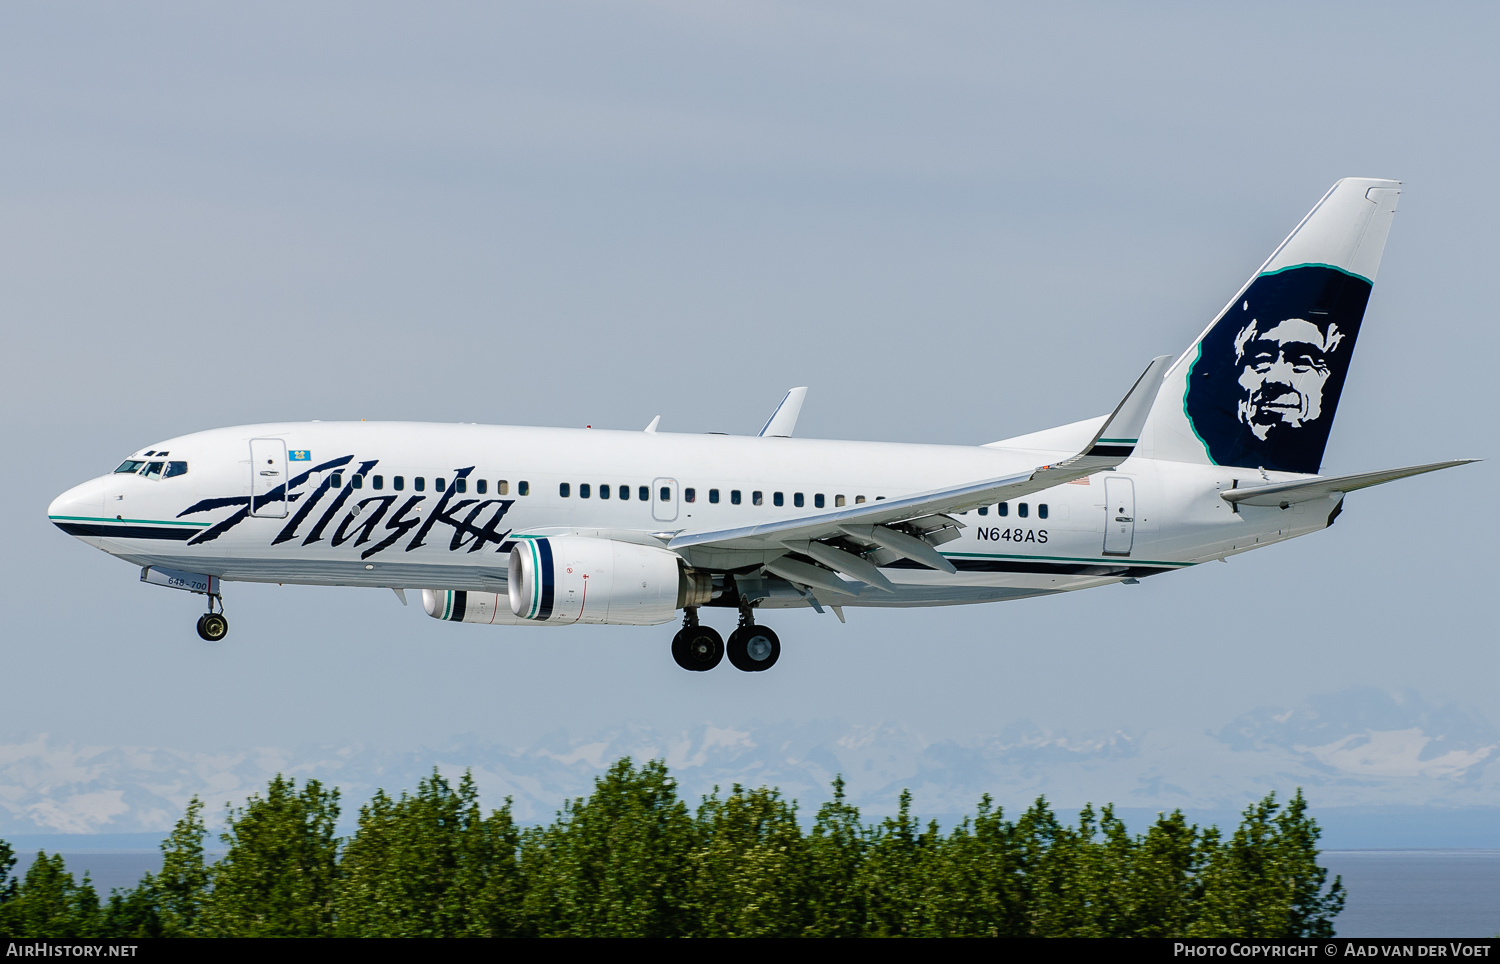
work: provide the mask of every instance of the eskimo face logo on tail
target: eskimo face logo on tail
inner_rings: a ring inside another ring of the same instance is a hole
[[[1214,464],[1315,474],[1319,469],[1371,287],[1367,280],[1325,265],[1302,265],[1260,276],[1200,342],[1198,356],[1189,371],[1183,409]]]

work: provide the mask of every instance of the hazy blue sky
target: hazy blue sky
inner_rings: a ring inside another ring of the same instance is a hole
[[[56,531],[44,518],[49,499],[156,439],[222,425],[278,419],[389,418],[637,428],[661,413],[663,430],[754,432],[788,386],[810,385],[798,435],[976,444],[1105,412],[1153,354],[1179,352],[1336,178],[1399,177],[1406,185],[1326,460],[1332,472],[1495,454],[1495,298],[1500,14],[1493,5],[735,4],[364,4],[6,4],[0,11],[0,412],[11,468],[4,473],[0,735],[210,750],[328,740],[407,748],[465,733],[503,744],[632,721],[658,727],[817,720],[891,721],[946,740],[1028,719],[1056,728],[1134,727],[1202,734],[1255,707],[1360,685],[1413,690],[1497,720],[1493,462],[1356,494],[1332,531],[1131,587],[954,610],[778,615],[783,660],[771,674],[682,673],[667,656],[671,626],[535,632],[440,624],[382,591],[229,585],[230,638],[211,647],[193,633],[199,598],[140,585],[135,570]]]

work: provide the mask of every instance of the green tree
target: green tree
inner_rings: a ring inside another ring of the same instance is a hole
[[[202,906],[199,930],[209,936],[311,937],[329,935],[333,929],[333,910],[339,840],[333,834],[339,811],[338,790],[326,791],[318,781],[309,779],[299,793],[293,780],[277,775],[269,784],[265,798],[253,794],[242,809],[230,810],[222,838],[228,852],[211,870],[212,889]]]
[[[18,883],[10,874],[16,862],[14,851],[6,841],[0,839],[0,936],[11,936],[16,933],[11,923],[11,910],[18,887]]]
[[[1128,875],[1123,881],[1124,915],[1117,936],[1152,937],[1184,936],[1198,912],[1203,890],[1201,875],[1203,867],[1218,845],[1218,831],[1212,828],[1204,833],[1188,823],[1179,810],[1169,815],[1160,814],[1148,831],[1135,845]]]
[[[904,789],[899,798],[898,813],[867,831],[867,841],[858,879],[864,897],[865,913],[864,934],[868,936],[911,936],[943,927],[941,920],[922,915],[922,911],[932,906],[933,888],[940,884],[941,848],[941,835],[935,821],[924,831],[911,813],[911,793]]]
[[[98,896],[86,872],[81,882],[75,882],[61,855],[50,856],[40,851],[20,883],[3,905],[4,918],[0,920],[0,933],[10,936],[42,938],[96,937],[101,926],[101,911]]]
[[[456,789],[436,771],[420,783],[416,793],[394,800],[381,790],[361,810],[358,830],[342,855],[338,896],[335,905],[339,935],[408,937],[509,936],[517,932],[519,904],[518,835],[507,799],[505,807],[483,818],[472,777],[467,771]]]
[[[1027,932],[1026,909],[1022,887],[1021,863],[1014,825],[1004,819],[1003,809],[997,808],[987,793],[980,801],[974,818],[965,817],[939,846],[940,858],[929,873],[933,882],[925,894],[920,933],[924,936],[998,937],[1023,935]]]
[[[691,896],[695,909],[694,934],[703,937],[799,936],[807,923],[807,854],[794,803],[789,805],[775,789],[760,788],[748,791],[736,784],[727,798],[720,799],[716,792],[702,801],[695,818],[698,844],[691,855]]]
[[[1317,865],[1319,828],[1306,812],[1307,804],[1299,788],[1290,804],[1283,811],[1273,793],[1247,808],[1235,833],[1212,851],[1203,874],[1204,889],[1198,918],[1189,929],[1189,936],[1218,937],[1332,937],[1334,919],[1343,907],[1345,896],[1340,877],[1324,892],[1327,871]]]
[[[521,851],[526,932],[542,936],[683,936],[691,932],[690,856],[696,843],[693,822],[664,763],[649,761],[636,770],[628,756],[615,763],[596,783],[592,795],[567,802],[552,825],[523,833]]]
[[[190,801],[183,816],[160,846],[163,857],[162,869],[156,874],[147,873],[136,887],[113,892],[105,909],[103,931],[109,937],[185,937],[198,935],[203,906],[209,894],[210,870],[205,861],[203,842],[207,832],[202,816],[203,802],[195,796]]]
[[[866,901],[860,882],[868,836],[861,822],[859,810],[847,802],[844,780],[840,774],[832,781],[833,797],[819,809],[804,849],[807,861],[806,882],[810,919],[804,932],[805,936],[826,937],[858,937],[865,931]]]

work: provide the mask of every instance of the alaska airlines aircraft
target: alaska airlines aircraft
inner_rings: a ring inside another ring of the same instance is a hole
[[[977,447],[793,439],[805,388],[792,389],[757,437],[661,434],[657,418],[642,432],[422,423],[310,422],[221,428],[152,443],[108,474],[66,491],[51,504],[48,517],[63,531],[140,568],[142,582],[204,594],[208,604],[197,631],[210,642],[226,636],[222,582],[247,581],[369,587],[420,588],[427,613],[437,619],[495,625],[662,624],[684,615],[670,651],[684,670],[712,670],[726,654],[737,669],[760,672],[777,663],[781,642],[758,618],[767,610],[806,607],[844,617],[843,608],[954,605],[1009,600],[1126,582],[1199,564],[1324,529],[1337,518],[1350,491],[1471,461],[1459,460],[1334,477],[1317,475],[1398,198],[1397,181],[1351,178],[1337,182],[1183,354],[1154,359],[1111,414]],[[727,641],[698,618],[703,607],[735,610],[739,624]]]

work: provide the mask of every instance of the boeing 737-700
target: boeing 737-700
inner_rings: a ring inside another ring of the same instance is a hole
[[[441,620],[509,626],[652,625],[683,618],[670,650],[684,670],[712,670],[726,654],[738,669],[758,672],[776,664],[782,644],[761,619],[769,610],[806,607],[844,617],[844,607],[917,607],[994,602],[1130,582],[1284,541],[1331,526],[1353,490],[1472,461],[1460,460],[1331,477],[1318,474],[1401,187],[1397,181],[1348,177],[1336,183],[1182,355],[1153,359],[1111,414],[1023,436],[976,446],[871,443],[792,438],[805,389],[792,389],[757,437],[634,431],[387,422],[312,422],[250,425],[197,432],[144,446],[110,473],[70,489],[50,504],[49,519],[65,532],[140,568],[142,582],[197,592],[208,598],[197,632],[210,642],[226,636],[222,586],[231,580],[375,588],[420,589],[426,613]],[[738,626],[726,641],[699,614],[717,606],[738,612]]]

